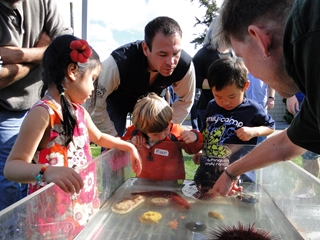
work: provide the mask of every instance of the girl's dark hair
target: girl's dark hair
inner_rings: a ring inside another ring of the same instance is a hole
[[[42,61],[43,73],[43,86],[41,90],[41,97],[43,97],[48,88],[49,85],[55,84],[59,93],[61,97],[61,108],[63,120],[62,121],[64,132],[65,132],[66,140],[65,144],[66,146],[72,141],[74,130],[76,126],[76,118],[73,106],[69,99],[64,96],[64,90],[63,83],[65,79],[67,71],[68,66],[73,63],[78,66],[78,72],[81,74],[87,73],[85,72],[92,70],[96,67],[101,64],[98,54],[92,48],[92,54],[86,63],[75,62],[71,60],[70,55],[71,52],[70,43],[75,40],[80,39],[72,35],[63,35],[58,37],[50,44],[46,50]],[[95,94],[98,81],[96,79],[95,84],[95,90],[93,94],[93,98],[95,99],[96,94]]]

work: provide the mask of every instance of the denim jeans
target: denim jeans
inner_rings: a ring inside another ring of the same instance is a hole
[[[200,131],[204,128],[203,123],[204,125],[205,111],[206,110],[201,110],[197,109],[193,106],[190,112],[191,122],[192,129],[194,129]]]
[[[3,172],[6,160],[11,150],[19,132],[22,122],[27,112],[28,111],[12,111],[0,110],[0,194],[1,192],[0,201],[0,210],[4,210],[3,209],[18,201],[27,195],[27,184],[22,184],[15,182],[10,181],[5,178]]]
[[[258,144],[262,142],[266,139],[268,138],[265,136],[260,136],[256,139],[258,139],[257,142]]]

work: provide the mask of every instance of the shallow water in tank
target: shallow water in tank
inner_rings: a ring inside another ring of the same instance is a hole
[[[143,240],[150,239],[209,239],[210,232],[215,231],[222,226],[236,226],[240,223],[245,226],[252,226],[254,223],[256,229],[266,231],[280,239],[303,239],[282,213],[258,184],[244,183],[244,192],[258,200],[255,203],[242,200],[237,196],[225,197],[218,197],[213,199],[199,200],[185,196],[182,191],[183,184],[173,186],[162,182],[145,182],[141,183],[135,179],[129,179],[119,188],[87,226],[85,230],[76,239],[88,239],[95,235],[94,239],[139,239]],[[144,202],[126,214],[119,214],[112,212],[111,207],[114,204],[125,198],[129,198],[133,192],[151,192],[146,197]],[[189,203],[191,208],[187,209],[173,201],[164,206],[155,206],[149,201],[154,195],[159,196],[159,191],[171,191],[177,193]],[[144,213],[150,211],[159,212],[162,216],[158,223],[147,224],[139,222],[139,217]],[[212,218],[207,215],[211,210],[222,215],[223,219]],[[193,231],[188,227],[190,223],[195,223],[202,226],[200,228],[195,227]],[[178,222],[176,228],[171,228],[168,224],[174,221]]]

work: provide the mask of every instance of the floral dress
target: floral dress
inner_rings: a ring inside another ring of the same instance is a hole
[[[84,182],[84,186],[80,193],[72,195],[65,193],[56,185],[50,190],[51,194],[40,194],[29,209],[32,213],[29,219],[32,226],[31,237],[36,239],[46,237],[52,238],[59,236],[66,236],[66,239],[72,239],[82,230],[89,219],[100,207],[98,196],[96,177],[96,168],[95,164],[91,164],[79,172]],[[46,148],[39,151],[35,154],[33,161],[39,164],[48,164],[52,166],[78,167],[83,165],[92,160],[89,137],[88,138],[87,126],[84,115],[84,109],[79,105],[73,104],[77,119],[77,124],[74,131],[73,141],[68,144],[68,146],[64,146],[65,138],[63,127],[61,123],[62,119],[61,107],[56,103],[46,100],[42,100],[37,102],[34,106],[41,106],[47,109],[50,116],[50,137]],[[36,191],[41,187],[35,183],[29,184],[28,195]]]

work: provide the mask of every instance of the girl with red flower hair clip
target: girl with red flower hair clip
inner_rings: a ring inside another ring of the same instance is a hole
[[[28,217],[33,226],[40,228],[30,238],[42,238],[49,235],[53,237],[62,231],[61,224],[51,223],[58,218],[72,229],[69,238],[73,238],[83,227],[99,206],[99,201],[97,193],[95,166],[92,164],[79,174],[73,168],[80,167],[91,161],[90,141],[105,148],[116,148],[130,153],[130,160],[134,172],[139,176],[141,169],[141,160],[137,149],[130,143],[115,137],[100,132],[93,122],[89,114],[81,105],[85,101],[94,96],[94,91],[101,68],[101,64],[98,54],[88,45],[87,41],[75,37],[71,35],[64,35],[55,39],[45,51],[43,59],[43,88],[41,94],[42,99],[33,106],[27,115],[21,127],[18,137],[6,162],[4,173],[6,177],[12,181],[24,183],[29,183],[29,195],[48,183],[52,182],[56,184],[54,188],[56,192],[42,201],[38,206],[33,206],[32,212],[41,213],[41,217]],[[72,206],[72,213],[70,217],[70,206]]]

